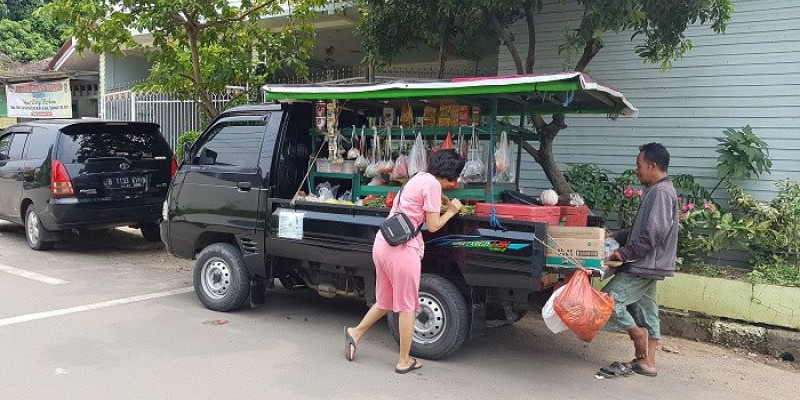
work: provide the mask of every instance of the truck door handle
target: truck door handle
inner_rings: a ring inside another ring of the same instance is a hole
[[[251,189],[252,185],[250,182],[245,182],[238,182],[237,184],[237,188],[241,191],[248,191]]]

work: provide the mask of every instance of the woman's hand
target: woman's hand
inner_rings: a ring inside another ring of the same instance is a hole
[[[451,199],[448,204],[448,208],[447,206],[448,211],[454,214],[456,214],[463,208],[463,204],[457,199]]]

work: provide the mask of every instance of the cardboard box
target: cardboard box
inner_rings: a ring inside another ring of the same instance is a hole
[[[547,232],[550,237],[557,238],[582,239],[595,239],[604,240],[606,236],[606,232],[604,228],[592,227],[580,227],[558,226],[549,226]]]
[[[579,258],[588,258],[603,259],[605,255],[604,252],[604,239],[584,239],[558,238],[548,237],[547,243],[548,245],[547,252],[548,256],[559,256]]]

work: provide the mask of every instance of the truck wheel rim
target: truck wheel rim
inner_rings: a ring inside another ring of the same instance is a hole
[[[40,234],[39,229],[38,216],[33,212],[29,212],[27,219],[27,225],[26,229],[30,243],[35,246],[39,243],[39,235]]]
[[[414,341],[420,343],[433,343],[440,339],[446,328],[447,321],[445,315],[442,303],[436,296],[428,293],[420,292],[419,299],[420,309],[417,314],[415,324]]]
[[[229,289],[231,279],[229,266],[225,261],[217,257],[213,257],[204,264],[202,271],[202,285],[204,292],[209,298],[217,300],[224,298]]]

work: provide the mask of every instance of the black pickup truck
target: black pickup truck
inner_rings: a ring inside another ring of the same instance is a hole
[[[314,103],[242,105],[226,111],[213,121],[193,146],[187,149],[183,162],[172,183],[164,206],[161,236],[169,252],[178,257],[195,260],[194,285],[199,298],[208,309],[228,311],[265,302],[266,289],[272,287],[276,277],[286,289],[313,289],[323,297],[345,296],[374,303],[375,274],[371,253],[374,236],[389,210],[291,200],[302,185],[312,154],[309,133],[314,120]],[[422,268],[420,295],[421,311],[417,317],[412,355],[429,359],[441,359],[455,352],[467,339],[481,334],[487,326],[515,322],[529,310],[540,309],[541,300],[560,277],[557,271],[545,270],[545,224],[533,222],[504,222],[504,230],[493,229],[487,218],[469,216],[454,219],[435,235],[423,230],[426,247]],[[394,337],[398,338],[396,317],[390,314],[389,325]]]

